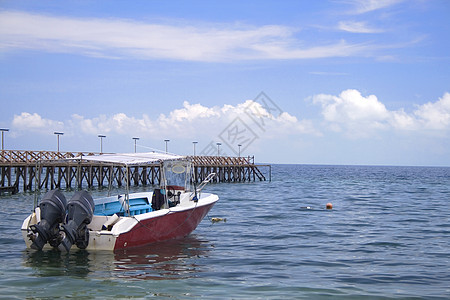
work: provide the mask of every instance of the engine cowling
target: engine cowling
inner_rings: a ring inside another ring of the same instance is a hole
[[[85,191],[78,191],[74,195],[67,204],[67,214],[65,222],[62,226],[63,235],[64,237],[60,244],[59,249],[63,251],[69,251],[73,244],[76,244],[79,249],[84,249],[88,246],[89,240],[89,231],[87,226],[92,220],[95,206],[91,195]]]
[[[54,247],[58,246],[61,240],[59,232],[59,224],[64,220],[66,209],[66,197],[58,190],[53,190],[46,193],[39,205],[40,211],[40,217],[41,221],[37,224],[30,226],[31,231],[36,235],[32,235],[32,243],[31,248],[38,250],[41,250],[47,242]]]

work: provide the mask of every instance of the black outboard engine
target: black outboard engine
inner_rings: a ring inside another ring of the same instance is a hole
[[[67,204],[67,215],[65,224],[61,226],[65,236],[58,248],[62,251],[69,251],[73,244],[76,244],[79,249],[84,249],[88,246],[89,240],[89,232],[87,225],[92,221],[95,205],[94,207],[94,202],[90,194],[85,191],[79,191],[71,198]]]
[[[41,220],[38,224],[30,226],[31,231],[38,236],[32,236],[32,242],[31,248],[38,250],[41,250],[48,241],[51,246],[56,247],[58,246],[61,240],[59,232],[59,224],[64,220],[66,209],[66,197],[58,190],[53,190],[46,193],[39,205],[40,211],[40,216]]]

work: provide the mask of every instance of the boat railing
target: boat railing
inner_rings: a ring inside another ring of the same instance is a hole
[[[197,188],[197,192],[199,193],[216,175],[216,173],[210,173],[200,184]]]

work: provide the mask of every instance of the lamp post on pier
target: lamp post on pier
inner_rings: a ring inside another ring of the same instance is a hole
[[[166,155],[168,152],[168,142],[170,142],[170,140],[168,139],[166,139],[164,140],[165,144],[165,149]]]
[[[54,132],[54,133],[57,137],[57,151],[59,154],[60,150],[60,146],[59,148],[60,142],[59,144],[60,138],[60,136],[65,134],[62,132]]]
[[[6,128],[0,128],[1,134],[1,149],[3,152],[4,148],[4,132],[8,132],[10,130]]]
[[[238,143],[239,151],[239,158],[241,155],[241,146],[243,145],[239,144]]]
[[[199,142],[195,141],[191,143],[193,143],[193,156],[196,156],[196,144]]]
[[[98,135],[98,136],[100,139],[100,154],[104,153],[103,152],[102,142],[103,138],[107,138],[106,137],[105,135]]]
[[[134,137],[132,138],[134,141],[134,151],[136,154],[137,148],[136,149],[137,141],[137,140],[141,139],[138,137]]]
[[[221,143],[218,142],[217,144],[216,142],[217,146],[218,152],[217,156],[220,156],[220,147]]]

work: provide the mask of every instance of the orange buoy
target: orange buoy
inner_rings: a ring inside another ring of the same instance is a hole
[[[332,203],[327,203],[326,205],[326,209],[332,209],[333,205],[332,207]]]

